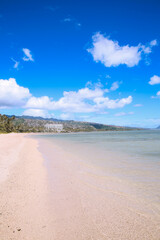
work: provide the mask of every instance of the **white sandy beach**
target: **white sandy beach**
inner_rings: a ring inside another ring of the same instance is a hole
[[[0,135],[0,169],[1,173],[0,184],[0,240],[7,240],[11,239],[18,240],[26,239],[27,240],[86,240],[139,240],[156,240],[160,239],[160,226],[158,220],[154,220],[153,216],[146,215],[142,206],[137,206],[138,203],[121,194],[114,183],[112,188],[112,181],[108,178],[108,188],[103,191],[104,180],[97,170],[87,165],[81,164],[59,146],[52,146],[46,141],[39,141],[25,136],[25,134],[10,134],[6,135]],[[42,152],[47,160],[46,162],[42,156]]]
[[[25,134],[10,134],[6,135],[0,135],[0,169],[1,173],[0,192],[0,240],[19,239],[33,240],[38,239],[54,239],[51,235],[49,224],[48,203],[48,193],[46,177],[46,170],[43,166],[43,160],[41,155],[37,149],[37,144],[36,140],[25,138]]]

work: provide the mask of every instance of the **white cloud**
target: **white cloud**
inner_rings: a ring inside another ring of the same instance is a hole
[[[124,64],[128,66],[128,67],[132,67],[136,65],[138,65],[139,62],[142,58],[142,53],[146,54],[150,53],[153,46],[157,45],[157,44],[156,40],[151,41],[147,46],[139,44],[136,46],[128,46],[130,45],[120,46],[118,42],[119,41],[114,41],[110,39],[102,34],[98,33],[97,33],[92,37],[93,41],[93,45],[92,48],[86,50],[93,55],[94,61],[103,63],[106,67],[110,67],[113,66],[115,67],[121,65],[119,64]]]
[[[63,97],[61,98],[57,101],[52,101],[49,97],[45,96],[37,98],[35,97],[31,97],[28,101],[26,105],[27,108],[39,108],[50,109],[66,111],[75,112],[91,112],[93,111],[93,107],[89,104],[84,101],[85,99],[90,100],[94,99],[96,97],[102,96],[103,94],[103,90],[99,88],[97,88],[93,90],[86,87],[86,88],[81,89],[76,92],[72,91],[63,93]]]
[[[89,87],[82,88],[77,91],[67,91],[69,92],[64,91],[62,97],[56,101],[51,98],[47,96],[35,97],[30,94],[29,89],[19,86],[14,78],[10,78],[9,80],[5,80],[1,79],[0,82],[0,108],[15,107],[20,107],[26,109],[24,112],[25,115],[33,115],[42,114],[39,116],[50,116],[47,111],[52,110],[57,110],[63,112],[63,114],[84,113],[94,113],[98,114],[105,113],[107,109],[111,109],[122,108],[126,105],[130,104],[132,101],[132,95],[125,98],[117,99],[110,99],[105,95],[108,93],[108,89],[105,89],[101,84],[93,85],[89,88]],[[62,115],[63,118],[67,115]],[[42,110],[44,111],[37,111]]]
[[[132,103],[132,97],[130,96],[126,98],[112,100],[105,96],[107,91],[103,88],[97,87],[90,89],[87,87],[80,89],[77,92],[75,91],[64,92],[62,97],[57,101],[53,101],[53,100],[46,96],[41,97],[37,98],[35,97],[31,97],[26,104],[25,108],[30,108],[56,110],[60,110],[64,112],[71,113],[82,113],[101,112],[106,110],[104,109],[108,109],[121,108],[128,104]]]
[[[150,46],[156,46],[158,44],[156,38],[154,41],[153,39],[150,43]]]
[[[91,81],[88,81],[85,85],[85,87],[92,87],[93,85]]]
[[[31,97],[27,102],[25,106],[27,108],[32,108],[47,109],[52,109],[54,104],[48,96],[44,96],[40,97]]]
[[[54,117],[54,114],[49,114],[48,111],[41,109],[29,109],[25,110],[22,114],[24,116],[29,116],[38,117],[49,118]]]
[[[111,76],[107,74],[105,77],[105,78],[110,79],[111,77]]]
[[[117,113],[114,115],[119,117],[120,116],[125,116],[127,114],[124,112],[118,112],[120,113]]]
[[[15,107],[22,106],[31,95],[28,88],[26,88],[22,87],[17,84],[15,79],[13,78],[9,78],[8,80],[0,79],[0,107],[6,107],[4,108],[11,107]]]
[[[115,116],[120,117],[120,116],[133,115],[135,113],[133,112],[126,113],[124,112],[118,112],[120,113],[116,113]]]
[[[144,52],[144,53],[148,54],[152,52],[152,47],[158,45],[156,38],[155,40],[152,40],[149,44],[145,46],[146,45],[141,45],[142,49]]]
[[[150,78],[149,84],[152,85],[160,84],[160,77],[156,75],[154,75],[154,76]]]
[[[34,61],[34,59],[33,58],[30,50],[26,48],[23,48],[22,51],[24,52],[25,56],[23,58],[24,61]]]
[[[135,104],[134,107],[142,107],[144,105],[140,104]]]
[[[113,84],[112,82],[112,85],[110,89],[112,91],[114,91],[118,89],[119,87],[119,83],[118,82],[114,82]]]
[[[66,22],[70,22],[74,20],[70,18],[66,18],[62,21]]]
[[[78,21],[74,18],[69,17],[65,18],[61,21],[67,23],[71,23],[75,25],[75,27],[79,29],[82,25],[80,22],[76,22]]]
[[[86,88],[84,88],[77,91],[78,92],[74,91],[66,92],[63,93],[63,97],[61,98],[56,102],[55,103],[55,108],[57,109],[61,109],[62,111],[69,112],[93,112],[95,111],[95,107],[93,103],[93,99],[94,99],[97,97],[103,96],[103,90],[99,88],[92,89]]]
[[[96,104],[96,108],[99,109],[106,109],[104,108],[111,109],[122,108],[126,105],[130,104],[131,103],[133,99],[132,96],[128,96],[130,97],[120,99],[112,100],[107,97],[103,97],[95,98],[94,101]]]
[[[73,115],[72,115],[69,113],[63,113],[60,115],[60,119],[65,120],[67,120],[74,119]]]
[[[18,69],[18,67],[20,63],[21,62],[16,61],[15,59],[11,58],[11,59],[14,63],[14,64],[13,68]]]
[[[159,99],[160,97],[160,91],[158,91],[156,95],[157,96],[151,96],[152,99]]]

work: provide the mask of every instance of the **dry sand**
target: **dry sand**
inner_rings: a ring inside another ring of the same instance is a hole
[[[46,174],[46,170],[43,165],[43,159],[37,148],[37,142],[36,140],[24,137],[26,134],[9,134],[5,135],[0,135],[0,169],[1,175],[0,182],[0,240],[7,240],[11,239],[20,240],[24,239],[29,240],[37,240],[44,239],[48,240],[53,239],[51,228],[49,225],[48,195],[48,188]]]
[[[98,170],[91,166],[83,164],[74,156],[67,153],[59,146],[55,145],[43,140],[38,141],[34,139],[26,137],[22,134],[11,134],[7,135],[0,135],[0,169],[2,174],[0,188],[0,240],[20,240],[24,239],[29,240],[109,240],[160,240],[160,227],[159,222],[153,213],[149,214],[144,206],[132,199],[120,193],[117,185],[110,179],[105,179]],[[45,165],[42,157],[42,153],[45,158]],[[38,149],[42,152],[41,154]]]

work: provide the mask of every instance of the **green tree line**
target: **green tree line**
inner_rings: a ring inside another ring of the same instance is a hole
[[[15,118],[15,116],[8,117],[8,116],[0,114],[0,133],[4,133],[17,132],[42,132],[44,131],[44,127],[42,126],[36,126],[36,121],[33,125],[29,125],[27,119],[26,121],[23,119],[19,119]]]
[[[1,115],[0,113],[0,132],[5,133],[13,132],[15,129],[15,127],[13,123],[15,118],[15,116],[9,117],[5,115]]]

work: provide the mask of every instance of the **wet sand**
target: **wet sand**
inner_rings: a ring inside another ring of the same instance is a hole
[[[160,239],[160,221],[156,213],[151,213],[147,211],[148,207],[124,194],[120,191],[121,187],[121,182],[116,182],[111,178],[104,177],[101,171],[93,166],[81,162],[79,157],[68,153],[64,151],[62,146],[54,145],[48,141],[33,139],[20,134],[12,134],[8,135],[0,135],[0,167],[3,174],[0,185],[0,240],[16,239],[37,240],[45,239],[50,240],[110,240],[135,240],[139,239],[152,240],[156,240]]]

